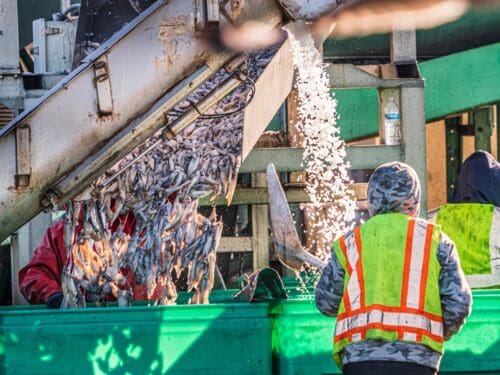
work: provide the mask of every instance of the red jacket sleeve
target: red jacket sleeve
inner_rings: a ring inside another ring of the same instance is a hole
[[[39,245],[36,249],[30,262],[23,268],[19,272],[19,279],[20,291],[29,303],[34,304],[46,303],[47,299],[53,294],[62,291],[61,286],[61,273],[63,268],[66,264],[67,259],[64,241],[64,220],[61,220],[50,227],[45,233]],[[120,225],[123,232],[127,234],[132,234],[136,224],[136,218],[132,211],[128,213],[120,215],[119,219],[112,225],[112,232],[115,232]],[[131,284],[134,292],[134,299],[139,300],[147,299],[146,289],[145,285],[136,285],[134,276],[129,275]],[[156,298],[161,295],[162,288],[158,286],[154,293]],[[77,231],[81,230],[81,224],[76,229]]]
[[[31,261],[23,268],[19,272],[19,279],[20,291],[29,303],[34,304],[46,303],[47,299],[53,294],[57,292],[61,292],[61,271],[66,262],[66,252],[64,244],[64,221],[59,221],[50,227],[45,233],[39,245],[35,250]]]

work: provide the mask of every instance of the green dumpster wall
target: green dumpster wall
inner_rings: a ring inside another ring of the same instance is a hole
[[[279,374],[340,374],[332,360],[333,331],[336,319],[321,315],[315,307],[313,295],[305,296],[300,300],[289,300],[278,305],[272,310],[273,320],[273,352],[275,368]],[[455,336],[445,344],[445,353],[441,366],[440,373],[469,373],[473,374],[486,373],[500,373],[500,290],[492,291],[473,291],[473,311],[464,328]]]
[[[51,311],[39,306],[0,308],[0,373],[7,374],[170,374],[339,374],[331,357],[333,329],[336,320],[321,315],[315,307],[313,294],[291,292],[289,301],[253,304],[230,300],[234,290],[215,292],[212,297],[214,304],[202,306],[183,305],[154,307],[148,306],[93,308],[82,310]],[[500,290],[473,291],[474,302],[472,314],[462,331],[446,343],[446,351],[440,373],[500,373]],[[189,296],[182,294],[179,301],[185,302]]]
[[[268,306],[264,304],[214,304],[201,306],[168,306],[154,307],[140,306],[128,308],[91,308],[82,310],[51,311],[44,309],[5,309],[0,312],[1,325],[0,332],[0,373],[5,374],[47,375],[70,374],[269,374],[271,370],[271,320],[268,314]]]

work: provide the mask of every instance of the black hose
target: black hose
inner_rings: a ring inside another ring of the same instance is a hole
[[[81,5],[80,3],[75,3],[77,4],[73,4],[66,9],[61,13],[64,19],[68,19],[68,15],[76,10],[78,10],[78,13],[76,14],[79,14],[79,12]]]

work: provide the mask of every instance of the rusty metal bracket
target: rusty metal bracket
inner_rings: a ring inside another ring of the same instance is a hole
[[[113,101],[110,80],[107,59],[106,55],[102,55],[94,64],[94,72],[95,76],[94,80],[96,88],[97,98],[97,102],[99,115],[104,116],[113,114]]]
[[[218,31],[220,22],[220,14],[224,12],[223,5],[219,5],[219,0],[195,0],[195,27],[196,31],[211,31],[215,32]]]
[[[30,143],[30,127],[26,123],[16,127],[16,164],[17,172],[15,176],[15,184],[16,188],[26,188],[30,185],[31,166]]]
[[[40,206],[43,211],[47,213],[52,211],[53,209],[57,207],[56,203],[60,196],[60,195],[56,190],[50,189],[43,193],[40,203]]]
[[[230,0],[222,0],[219,5],[220,12],[224,17],[232,26],[236,26],[234,21],[227,11],[226,8],[227,2],[228,4]]]

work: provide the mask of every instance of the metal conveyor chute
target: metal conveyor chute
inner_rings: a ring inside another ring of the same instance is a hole
[[[159,0],[85,59],[82,64],[41,99],[39,103],[13,120],[0,133],[0,240],[4,239],[41,211],[63,203],[80,191],[101,173],[115,163],[124,155],[165,125],[165,113],[184,99],[219,69],[234,60],[235,55],[227,52],[215,52],[198,37],[208,14],[199,9],[200,1],[172,0],[166,1]],[[293,78],[293,67],[287,40],[278,50],[255,84],[255,96],[245,109],[242,158],[245,158],[290,91]],[[242,7],[231,22],[241,22],[246,19],[259,19],[276,26],[282,19],[281,9],[276,1],[256,0]],[[223,14],[230,16],[230,9]]]

